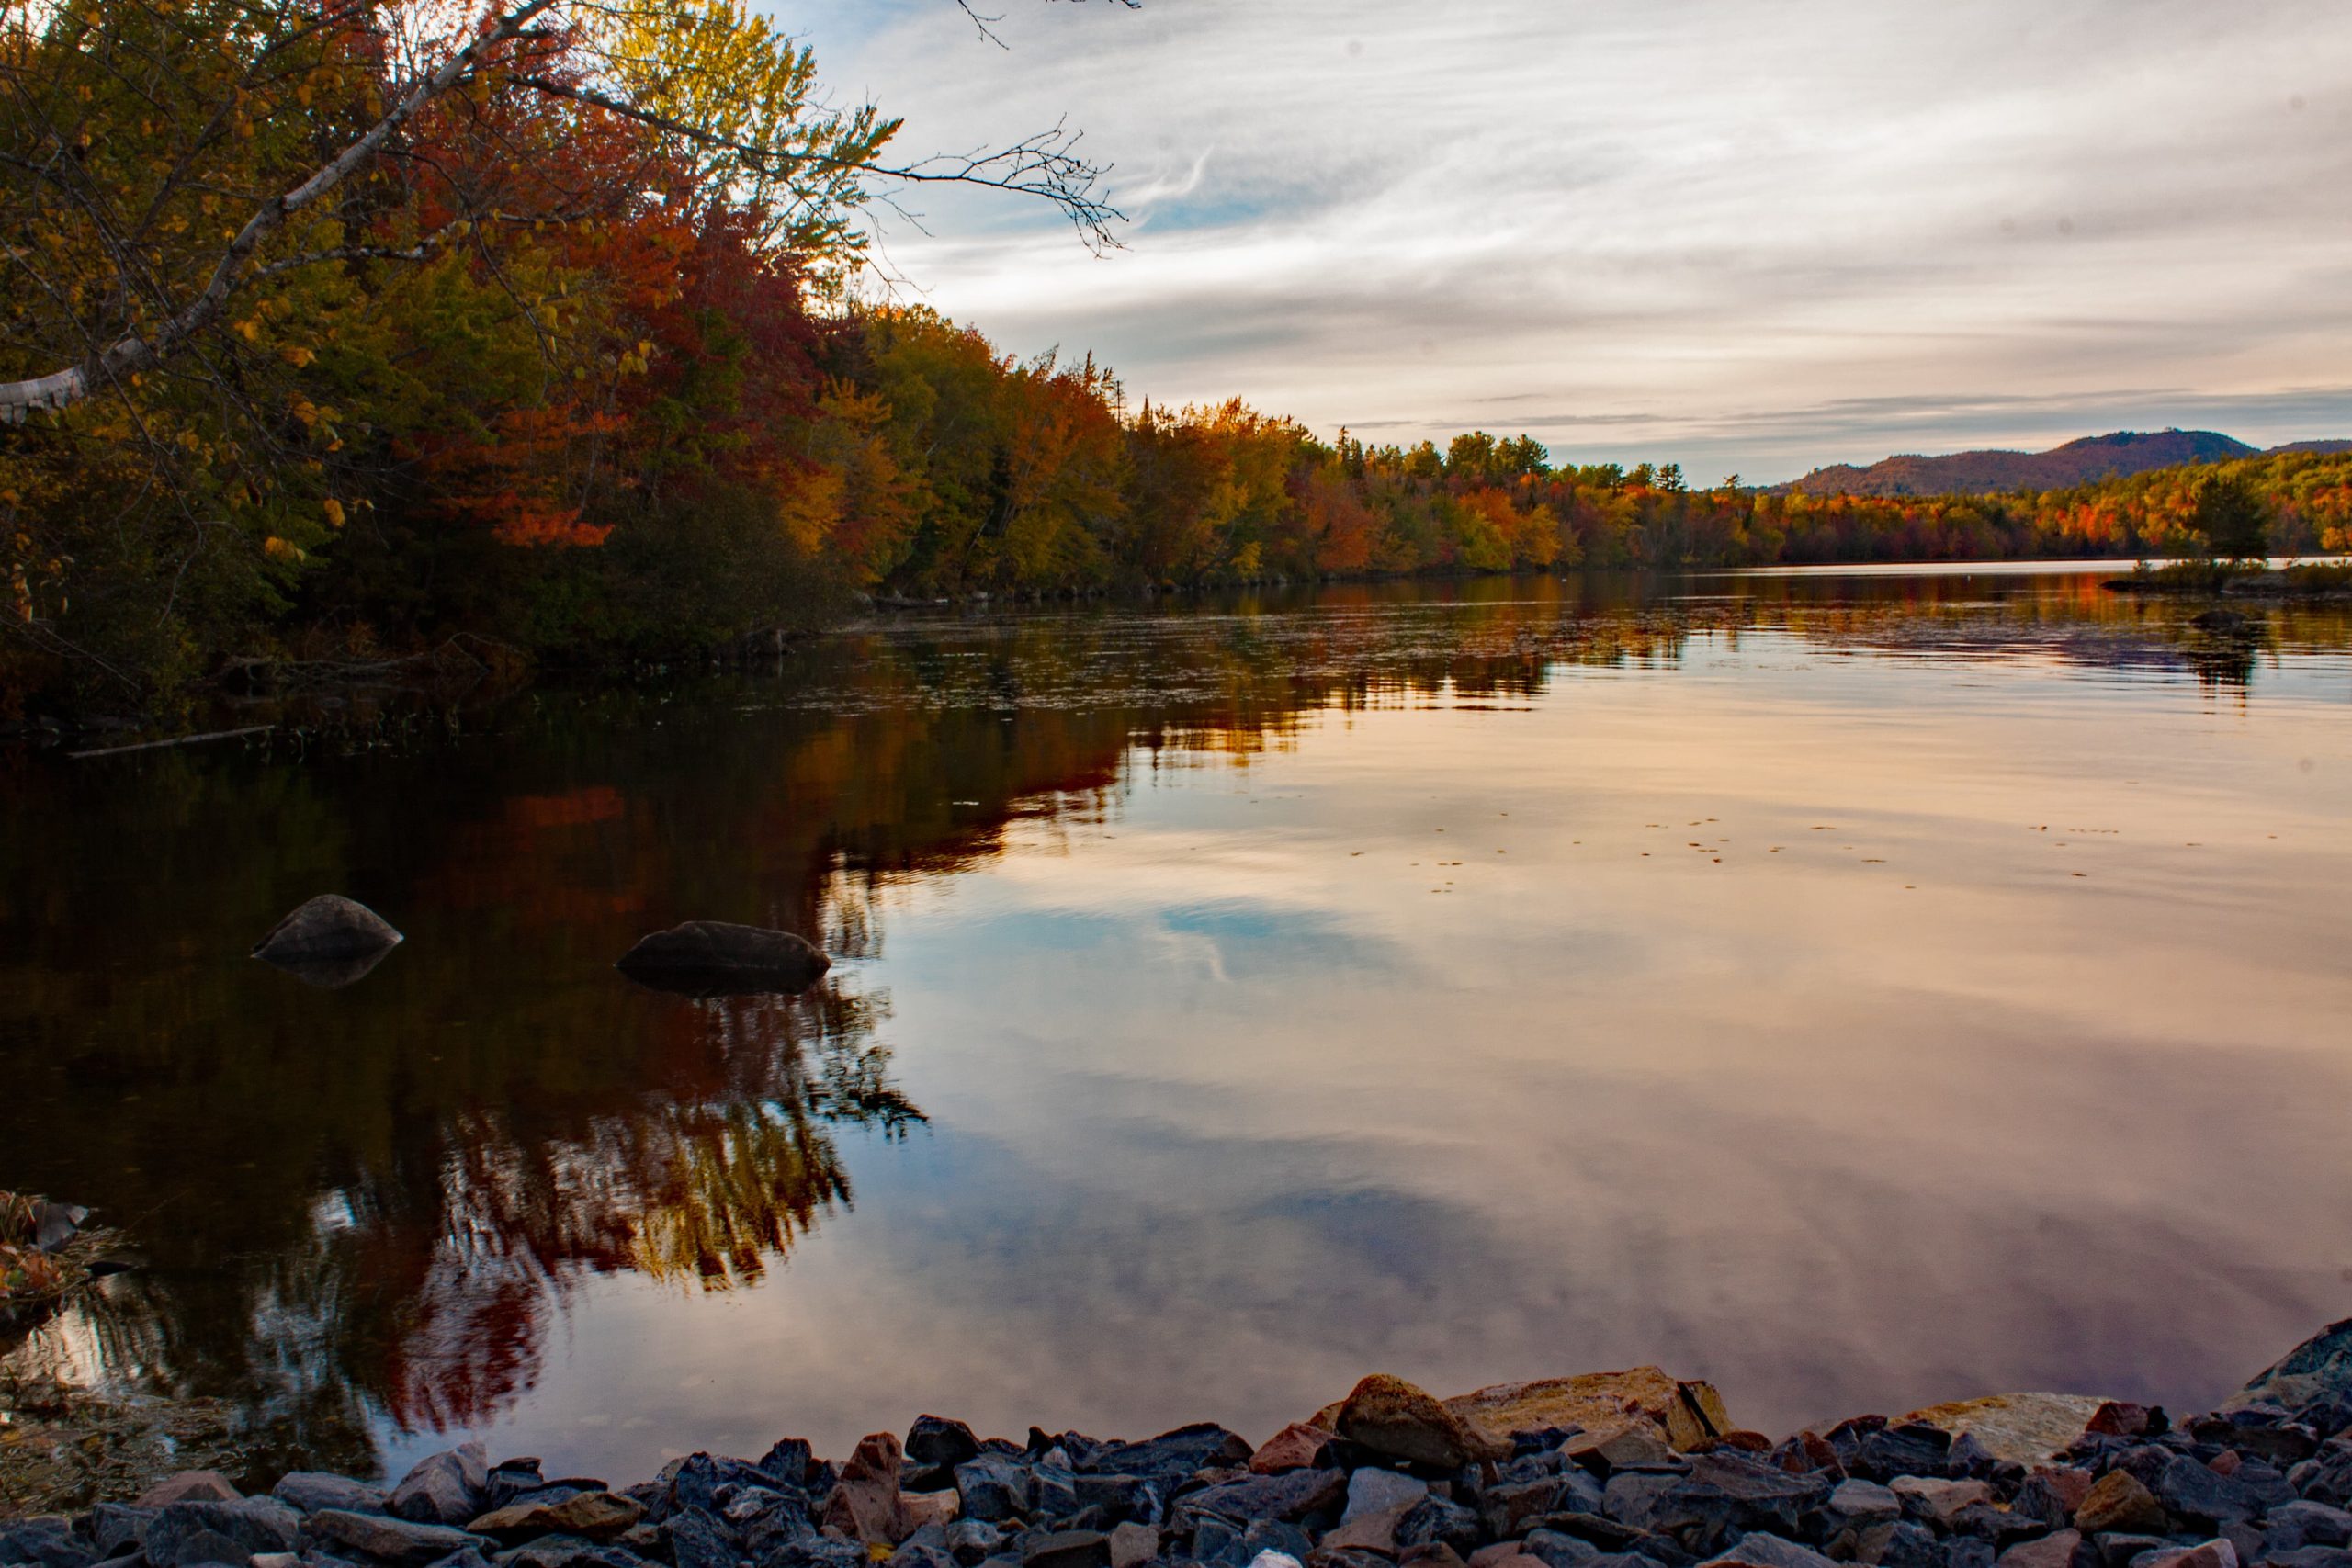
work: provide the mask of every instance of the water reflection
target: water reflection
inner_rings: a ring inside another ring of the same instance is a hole
[[[1377,1359],[1450,1382],[1662,1358],[1748,1393],[1756,1421],[1804,1388],[1890,1388],[1989,1374],[2017,1321],[1922,1314],[1933,1280],[2010,1260],[1999,1281],[2059,1325],[2145,1284],[2151,1240],[2098,1164],[2199,1137],[2190,1111],[2253,1084],[2292,1100],[2311,1089],[2278,1060],[2169,1058],[2132,1140],[2102,1135],[2097,1083],[2140,1077],[2188,1024],[2267,1043],[2346,1010],[2305,964],[2344,858],[2340,811],[2230,771],[2343,750],[2311,703],[2343,698],[2351,634],[2342,612],[2277,607],[2226,629],[2070,578],[1778,579],[1657,586],[1610,581],[1340,589],[1177,612],[914,620],[833,638],[773,674],[473,713],[451,744],[304,763],[170,751],[99,771],[15,763],[0,852],[0,1069],[15,1091],[0,1183],[68,1195],[137,1233],[154,1260],[19,1347],[17,1359],[231,1403],[253,1429],[258,1472],[302,1460],[363,1470],[411,1435],[510,1422],[535,1450],[643,1471],[684,1429],[595,1438],[609,1385],[684,1428],[775,1427],[781,1371],[746,1371],[711,1334],[706,1294],[749,1307],[792,1375],[798,1430],[866,1430],[884,1398],[1138,1430],[1206,1414],[1239,1422],[1310,1408]],[[842,961],[806,994],[685,998],[633,987],[611,963],[644,932],[695,918],[802,931]],[[241,956],[285,908],[328,888],[360,897],[409,933],[398,958],[341,990],[307,990]],[[2244,1257],[2184,1198],[2159,1245],[2164,1267],[2233,1285],[2257,1333],[2315,1308],[2314,1257],[2250,1306]],[[2300,1195],[2278,1211],[2327,1247],[2342,1238],[2310,1212],[2340,1197],[2282,1109],[2272,1178],[2204,1149],[2193,1169],[2222,1196],[2275,1179]],[[2157,728],[2143,698],[2192,682],[2277,726],[2236,739]],[[2235,1352],[2186,1348],[2138,1314],[2105,1371],[2132,1393]],[[2177,1004],[2154,908],[2203,928],[2231,1008]],[[1804,1336],[1806,1275],[1844,1296],[1853,1364],[1840,1373],[1774,1360]],[[2144,805],[2138,838],[2246,840],[2227,862],[2109,857],[2098,834]],[[2336,831],[2278,863],[2247,825],[2271,814]],[[1924,1199],[1917,1159],[1961,1173],[1974,1150],[1963,1203]],[[2134,750],[2165,794],[2151,805],[2106,770]],[[2018,1193],[2073,1182],[2078,1207],[2036,1208]],[[1923,1320],[1945,1336],[1934,1352],[1898,1345]],[[2115,1289],[2052,1283],[2088,1266]],[[2052,1371],[2063,1333],[2026,1348]],[[2220,1304],[2174,1304],[2208,1330]]]

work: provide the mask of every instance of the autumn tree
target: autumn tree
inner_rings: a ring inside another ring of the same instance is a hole
[[[870,106],[828,107],[810,55],[740,0],[330,0],[297,7],[224,0],[0,0],[0,536],[10,600],[0,664],[50,663],[133,701],[171,686],[228,636],[285,612],[321,553],[372,509],[464,468],[490,528],[510,543],[588,544],[604,537],[594,501],[641,477],[623,468],[632,401],[660,400],[625,385],[695,333],[665,342],[654,318],[718,309],[685,299],[696,266],[770,276],[804,301],[831,294],[864,253],[863,209],[879,195],[936,184],[976,186],[1049,202],[1100,247],[1118,220],[1067,128],[955,158],[892,158],[897,124]],[[451,395],[475,457],[453,464],[445,435],[410,441],[415,410]],[[788,465],[767,463],[766,510],[788,500]],[[730,429],[758,412],[739,398],[720,423]],[[435,502],[466,506],[462,485]]]

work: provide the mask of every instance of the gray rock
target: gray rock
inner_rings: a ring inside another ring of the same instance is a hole
[[[1991,1542],[1977,1539],[1954,1539],[1945,1544],[1942,1555],[1947,1568],[1994,1568],[1996,1554]]]
[[[96,1556],[88,1545],[76,1537],[68,1519],[47,1516],[0,1524],[0,1563],[34,1565],[38,1568],[85,1568]]]
[[[2216,1474],[2211,1469],[2185,1454],[2166,1454],[2156,1474],[2146,1474],[2136,1455],[2127,1457],[2127,1463],[2175,1518],[2209,1531],[2251,1519],[2260,1509],[2259,1496],[2247,1485]]]
[[[2316,1407],[2331,1407],[2352,1402],[2352,1318],[2327,1326],[2255,1377],[2229,1403],[2233,1407],[2260,1403],[2273,1404],[2300,1414]],[[2324,1421],[2318,1424],[2332,1431],[2335,1427]]]
[[[2267,1555],[2263,1561],[2281,1568],[2352,1568],[2352,1549],[2318,1545],[2308,1545],[2289,1551]]]
[[[1111,1568],[1142,1568],[1159,1555],[1162,1533],[1153,1525],[1130,1521],[1117,1526],[1109,1534]]]
[[[2334,1442],[2311,1460],[2296,1465],[2288,1474],[2290,1483],[2302,1498],[2338,1507],[2352,1506],[2352,1444]]]
[[[695,920],[645,936],[616,965],[633,981],[656,988],[701,997],[742,994],[795,993],[814,985],[830,968],[830,957],[796,933],[719,921]]]
[[[1871,1433],[1860,1439],[1854,1458],[1847,1461],[1849,1469],[1867,1479],[1885,1481],[1898,1475],[1941,1475],[1952,1445],[1952,1436],[1941,1428],[1921,1423],[1908,1423]]]
[[[1591,1476],[1577,1472],[1522,1483],[1488,1487],[1481,1494],[1477,1511],[1487,1531],[1498,1540],[1521,1536],[1537,1522],[1561,1514],[1600,1513],[1605,1495]]]
[[[1252,1446],[1238,1434],[1215,1424],[1198,1424],[1179,1428],[1141,1442],[1110,1444],[1094,1453],[1084,1467],[1097,1472],[1134,1474],[1160,1486],[1163,1499],[1171,1495],[1175,1486],[1204,1469],[1246,1465],[1253,1451]]]
[[[404,940],[401,934],[364,904],[333,894],[317,896],[295,908],[254,945],[251,956],[282,966],[323,964],[379,957]]]
[[[1428,1483],[1405,1473],[1377,1466],[1364,1466],[1349,1476],[1345,1506],[1340,1523],[1349,1523],[1362,1517],[1415,1502],[1429,1493]]]
[[[2161,1538],[2132,1532],[2115,1531],[2098,1534],[2092,1539],[2102,1568],[2127,1568],[2132,1560],[2144,1553],[2171,1544]]]
[[[973,1568],[996,1552],[1005,1539],[1005,1531],[984,1520],[964,1517],[949,1523],[944,1530],[944,1547],[963,1568]]]
[[[1242,1526],[1261,1518],[1296,1521],[1322,1514],[1336,1517],[1346,1497],[1347,1475],[1342,1470],[1297,1470],[1272,1475],[1250,1476],[1187,1495],[1176,1502],[1178,1517],[1215,1515]]]
[[[1900,1502],[1905,1517],[1948,1529],[1954,1517],[1968,1506],[1990,1501],[1994,1493],[1985,1482],[1911,1475],[1896,1476],[1887,1488]]]
[[[1029,1469],[1002,1455],[985,1453],[955,1468],[956,1484],[964,1518],[994,1522],[1024,1517],[1031,1512],[1035,1497]]]
[[[794,1543],[769,1560],[762,1568],[871,1568],[871,1559],[865,1548],[854,1541],[838,1540],[819,1537],[807,1541]]]
[[[1197,1517],[1191,1533],[1191,1550],[1188,1555],[1194,1562],[1206,1564],[1220,1564],[1227,1562],[1233,1549],[1237,1549],[1244,1529],[1241,1526],[1214,1515]]]
[[[2270,1507],[2266,1517],[2265,1556],[2272,1556],[2308,1546],[2338,1547],[2352,1545],[2352,1512],[2312,1501],[2299,1500]]]
[[[393,1490],[388,1501],[388,1511],[397,1517],[417,1523],[460,1527],[483,1512],[487,1488],[486,1453],[479,1442],[430,1456],[417,1463]]]
[[[929,1467],[952,1468],[978,1456],[979,1445],[970,1427],[961,1421],[926,1415],[919,1416],[908,1433],[904,1450],[908,1458]]]
[[[1925,1527],[1905,1519],[1867,1526],[1855,1534],[1852,1560],[1870,1568],[1942,1568],[1943,1551],[1934,1534]]]
[[[1745,1536],[1729,1550],[1713,1561],[1717,1562],[1744,1564],[1753,1568],[1835,1568],[1829,1559],[1810,1549],[1766,1532],[1755,1532]]]
[[[700,1506],[689,1506],[674,1512],[662,1523],[662,1543],[674,1568],[734,1568],[739,1555],[724,1525],[712,1511]]]
[[[125,1554],[130,1550],[142,1546],[149,1527],[158,1510],[110,1503],[96,1504],[88,1516],[85,1532],[102,1558]]]
[[[1048,1534],[1030,1543],[1023,1551],[1023,1568],[1110,1568],[1110,1548],[1107,1535],[1094,1531],[1064,1531]]]
[[[255,1553],[293,1551],[299,1545],[302,1517],[282,1503],[267,1498],[247,1498],[235,1501],[192,1501],[171,1504],[158,1510],[147,1527],[143,1546],[150,1562],[159,1568],[180,1562],[224,1562],[223,1548],[213,1541],[198,1541],[194,1538],[210,1534],[235,1544],[234,1562],[240,1564]],[[193,1551],[210,1555],[188,1556]]]
[[[271,1496],[306,1514],[329,1507],[358,1512],[386,1512],[389,1495],[381,1490],[339,1475],[315,1472],[292,1472],[281,1477],[272,1490]]]
[[[1849,1479],[1837,1485],[1830,1494],[1826,1506],[1831,1515],[1848,1523],[1865,1524],[1895,1519],[1901,1517],[1904,1506],[1896,1495],[1887,1487],[1866,1480]]]
[[[170,1568],[171,1563],[179,1568],[245,1568],[254,1555],[245,1544],[220,1532],[209,1529],[198,1529],[178,1535],[172,1543],[175,1554],[165,1563],[151,1553],[147,1561],[156,1568]]]
[[[1479,1533],[1479,1517],[1460,1504],[1431,1495],[1412,1505],[1398,1522],[1394,1539],[1400,1554],[1414,1548],[1444,1544],[1465,1559],[1477,1548]]]
[[[2132,1568],[2240,1568],[2234,1547],[2226,1540],[2213,1540],[2191,1545],[2172,1544],[2143,1553],[2132,1560]]]
[[[758,1462],[755,1467],[777,1483],[798,1489],[817,1489],[820,1484],[812,1476],[817,1466],[811,1443],[802,1438],[786,1438],[777,1441]]]
[[[1646,1530],[1649,1519],[1655,1516],[1660,1502],[1683,1478],[1678,1474],[1654,1472],[1620,1472],[1610,1476],[1604,1487],[1602,1512],[1608,1517]]]
[[[1692,1550],[1703,1552],[1723,1549],[1740,1534],[1758,1530],[1792,1538],[1801,1533],[1800,1519],[1821,1506],[1832,1489],[1827,1480],[1817,1475],[1793,1475],[1770,1464],[1717,1451],[1699,1458],[1688,1476],[1668,1478],[1670,1483],[1652,1500],[1647,1517],[1633,1520],[1652,1530],[1675,1536]]]
[[[394,1517],[335,1509],[322,1509],[307,1517],[308,1530],[314,1538],[401,1568],[419,1568],[469,1549],[487,1553],[496,1549],[494,1542],[458,1529]]]
[[[1104,1528],[1131,1520],[1146,1524],[1157,1524],[1159,1513],[1159,1494],[1143,1478],[1127,1474],[1079,1472],[1074,1478],[1075,1494],[1081,1512],[1094,1512],[1108,1522]]]
[[[1521,1551],[1544,1562],[1546,1568],[1591,1568],[1603,1555],[1599,1548],[1585,1540],[1553,1529],[1537,1529],[1530,1533],[1521,1543]]]
[[[1075,1473],[1064,1465],[1042,1461],[1032,1467],[1031,1475],[1034,1513],[1038,1518],[1057,1521],[1068,1520],[1080,1508]]]
[[[494,1558],[500,1568],[641,1568],[638,1559],[617,1546],[601,1545],[572,1535],[545,1535]],[[453,1568],[446,1562],[439,1568]]]
[[[673,1511],[697,1506],[715,1516],[722,1510],[730,1489],[752,1487],[774,1490],[786,1485],[765,1468],[739,1459],[697,1452],[670,1462],[657,1478],[658,1500],[649,1507],[649,1517],[659,1523]],[[811,1472],[811,1483],[822,1478],[830,1486],[830,1467],[820,1467]]]

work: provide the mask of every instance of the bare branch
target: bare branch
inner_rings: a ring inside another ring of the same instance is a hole
[[[939,154],[910,164],[892,165],[784,151],[730,140],[581,85],[526,73],[514,79],[548,96],[583,103],[706,147],[737,154],[761,173],[785,166],[858,174],[900,183],[964,185],[1044,197],[1060,209],[1097,253],[1122,248],[1114,228],[1125,215],[1097,194],[1106,170],[1087,163],[1076,151],[1083,132],[1069,130],[1066,121],[999,150],[957,155]]]

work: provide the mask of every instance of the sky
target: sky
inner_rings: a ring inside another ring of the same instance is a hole
[[[1046,204],[1014,196],[927,189],[878,228],[901,294],[982,329],[1010,353],[1090,352],[1119,372],[1132,401],[1245,400],[1331,434],[1407,443],[1470,428],[1537,435],[1559,461],[1679,461],[1694,480],[1778,481],[1827,463],[1988,446],[2036,448],[2111,429],[2215,428],[2259,445],[2352,434],[2352,6],[2335,0],[991,0],[993,42],[947,0],[762,0],[813,49],[836,95],[904,116],[900,154],[992,146],[1067,119],[1110,174],[1125,248],[1097,258]]]

